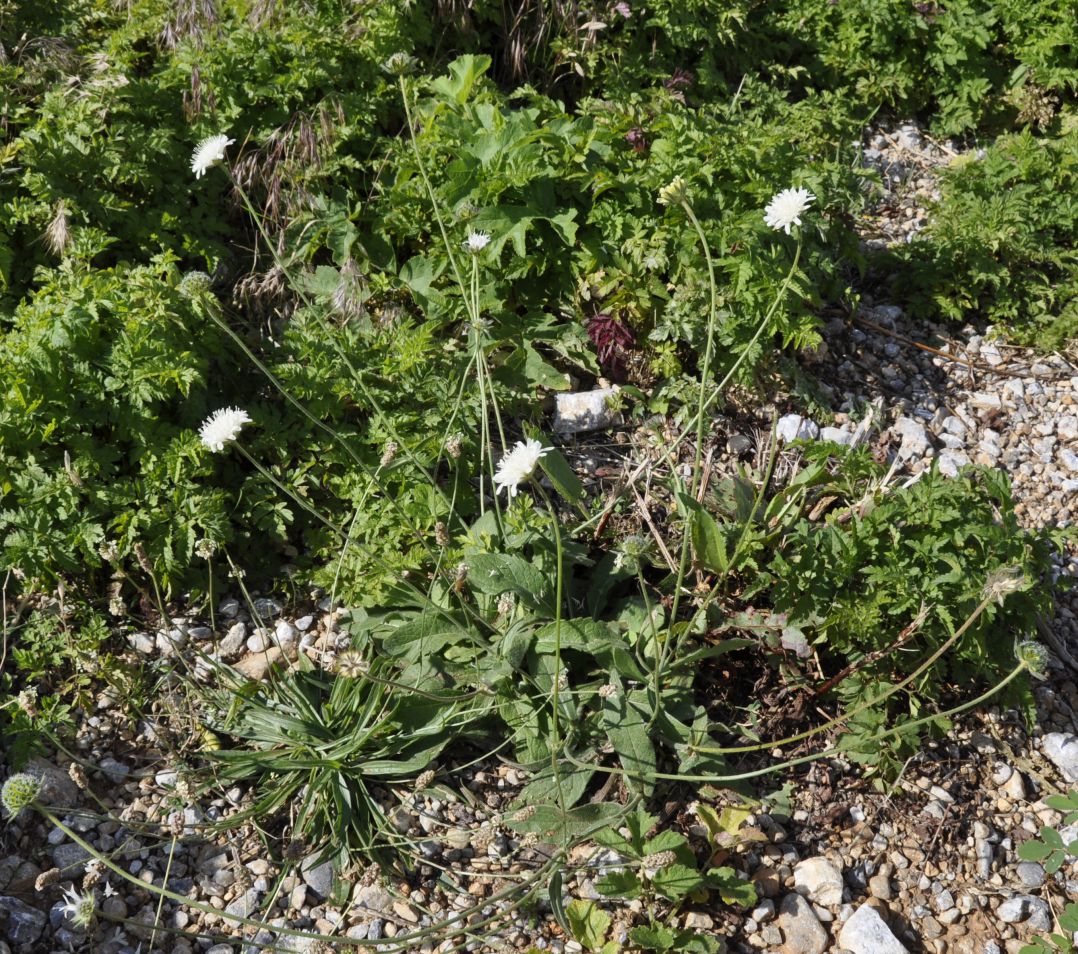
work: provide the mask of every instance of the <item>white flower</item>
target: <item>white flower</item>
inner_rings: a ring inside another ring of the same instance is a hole
[[[551,448],[544,448],[538,440],[528,439],[515,445],[510,452],[501,459],[494,477],[494,481],[498,490],[506,489],[510,498],[516,496],[520,484],[530,478],[538,462]]]
[[[117,891],[113,888],[110,882],[107,879],[104,884],[103,893],[105,898],[110,898],[116,895]]]
[[[226,443],[236,440],[242,427],[247,424],[252,422],[246,411],[236,408],[224,408],[217,411],[204,421],[200,429],[200,438],[204,446],[210,450],[216,452],[222,451]]]
[[[73,887],[69,887],[64,892],[65,902],[62,907],[62,914],[66,916],[76,925],[83,928],[88,928],[94,919],[95,911],[95,900],[92,890],[81,894],[77,893]]]
[[[196,178],[201,178],[204,173],[215,164],[224,158],[227,146],[233,144],[235,140],[229,138],[225,135],[221,134],[203,139],[197,146],[192,156],[191,168]]]
[[[765,209],[764,221],[766,225],[775,230],[784,230],[789,236],[792,225],[802,225],[800,215],[805,212],[816,197],[806,189],[802,188],[784,190],[775,195]]]
[[[491,239],[489,233],[482,232],[471,231],[463,244],[468,252],[474,255],[478,254],[490,243]]]

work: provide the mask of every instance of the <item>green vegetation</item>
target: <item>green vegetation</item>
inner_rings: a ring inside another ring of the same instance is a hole
[[[1067,3],[745,2],[624,2],[593,10],[574,3],[476,3],[450,16],[445,4],[268,3],[65,0],[29,5],[0,1],[0,81],[9,92],[0,117],[0,549],[6,594],[34,606],[3,621],[15,666],[2,677],[4,733],[56,732],[96,676],[121,686],[133,705],[157,678],[181,687],[209,733],[199,757],[214,785],[245,781],[255,797],[244,817],[281,825],[343,867],[362,854],[391,862],[418,849],[388,823],[394,800],[448,752],[504,750],[530,774],[507,825],[557,848],[543,874],[556,876],[573,842],[590,837],[631,862],[597,882],[604,897],[644,900],[630,936],[639,949],[714,952],[714,939],[670,928],[671,912],[710,893],[733,905],[754,899],[730,867],[700,864],[684,834],[657,831],[645,808],[679,782],[734,787],[826,753],[858,761],[883,781],[964,702],[952,688],[974,686],[1026,707],[1042,661],[1024,642],[1051,605],[1050,536],[1020,531],[1004,478],[983,470],[901,486],[865,451],[810,445],[777,479],[775,446],[764,469],[705,480],[712,415],[734,385],[763,396],[789,373],[790,351],[818,344],[823,308],[856,306],[858,278],[868,266],[897,267],[914,306],[956,319],[987,318],[1043,345],[1069,339],[1074,320],[1077,25]],[[125,673],[111,657],[105,613],[159,627],[179,600],[209,616],[221,591],[277,582],[288,560],[292,585],[320,586],[340,605],[343,645],[253,681],[193,649],[209,687],[180,670]],[[941,134],[999,135],[984,157],[948,169],[930,229],[910,246],[866,260],[854,224],[876,187],[855,145],[869,120],[912,114]],[[614,381],[646,462],[653,512],[642,516],[632,479],[593,493],[548,436],[550,395],[602,381]],[[719,668],[783,688],[806,704],[800,722],[779,727],[716,676]],[[552,886],[554,913],[587,950],[610,953],[609,916],[593,901],[566,906]],[[739,760],[808,739],[812,753],[776,766]],[[617,797],[590,800],[609,781]]]

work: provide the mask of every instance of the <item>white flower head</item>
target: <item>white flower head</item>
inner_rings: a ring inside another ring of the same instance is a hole
[[[192,156],[191,168],[195,175],[196,179],[201,178],[204,173],[218,162],[225,158],[225,149],[236,141],[222,134],[218,134],[204,139],[197,145]]]
[[[96,907],[94,894],[92,890],[80,894],[72,887],[68,887],[64,893],[65,902],[62,907],[62,913],[76,925],[82,928],[88,928],[93,922]]]
[[[531,477],[540,459],[553,448],[543,447],[538,440],[529,439],[518,443],[500,460],[494,479],[497,490],[506,489],[510,498],[516,496],[520,485]]]
[[[471,231],[463,243],[466,249],[470,254],[477,255],[491,242],[491,236],[487,233],[479,231]]]
[[[200,439],[205,447],[214,452],[221,452],[224,448],[225,444],[236,440],[242,427],[246,424],[251,423],[251,419],[246,411],[236,408],[224,408],[216,411],[205,420],[200,429]]]
[[[801,226],[801,216],[816,198],[809,190],[802,188],[786,189],[776,194],[765,208],[764,220],[766,225],[775,230],[783,230],[788,236],[793,225]]]

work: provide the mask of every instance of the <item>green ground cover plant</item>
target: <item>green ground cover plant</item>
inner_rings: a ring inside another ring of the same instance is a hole
[[[957,320],[979,317],[1007,330],[1016,340],[1048,349],[1060,349],[1073,339],[1078,323],[1078,269],[1074,242],[1078,236],[1078,208],[1074,199],[1078,162],[1078,123],[1072,113],[1064,114],[1058,135],[1038,137],[1028,130],[999,138],[982,156],[970,156],[944,172],[941,198],[923,235],[895,255],[913,310]]]

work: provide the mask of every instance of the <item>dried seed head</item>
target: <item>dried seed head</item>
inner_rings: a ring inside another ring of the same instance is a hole
[[[1026,584],[1026,579],[1021,567],[1000,567],[988,576],[983,591],[983,598],[992,600],[1002,605],[1006,597],[1025,588]]]
[[[369,672],[369,665],[364,659],[362,653],[357,650],[347,650],[338,656],[336,664],[336,671],[341,675],[350,679],[358,679]]]
[[[529,805],[520,809],[512,815],[512,820],[516,823],[524,823],[530,820],[536,813],[536,807],[533,805]]]
[[[434,531],[435,543],[440,547],[445,547],[449,545],[450,541],[448,530],[444,522],[440,521],[435,523]]]
[[[122,618],[127,612],[126,606],[123,600],[118,596],[114,596],[109,599],[108,606],[108,614],[116,618]]]
[[[601,686],[598,691],[600,698],[605,700],[610,699],[617,695],[618,689],[616,685],[610,684],[608,683]]]
[[[519,844],[522,849],[532,849],[539,843],[538,835],[534,832],[527,832],[521,838]]]
[[[435,779],[435,772],[432,770],[426,770],[417,777],[416,782],[416,790],[421,791],[429,788]]]
[[[56,204],[53,216],[43,235],[43,240],[51,252],[61,258],[70,244],[71,237],[68,225],[68,214],[65,201],[61,199]]]
[[[667,850],[655,853],[647,856],[643,859],[642,864],[643,868],[647,871],[654,872],[664,869],[674,864],[677,860],[675,852]]]
[[[81,789],[85,790],[88,786],[89,782],[87,774],[83,767],[76,762],[72,762],[68,768],[68,774],[72,781]]]
[[[19,707],[28,717],[32,718],[36,716],[37,712],[36,704],[38,700],[38,693],[36,687],[30,687],[21,691],[17,697],[17,703]]]
[[[497,610],[500,615],[505,616],[509,616],[514,610],[516,603],[514,594],[507,592],[500,595],[497,602]]]
[[[136,541],[133,546],[133,550],[140,566],[148,575],[153,575],[153,566],[149,559],[144,546],[141,541]]]
[[[445,446],[446,451],[449,456],[454,459],[459,459],[462,448],[462,439],[460,435],[455,435],[447,439]]]
[[[119,549],[117,545],[114,541],[109,541],[100,546],[98,552],[102,559],[107,562],[117,562],[119,558]]]
[[[35,890],[40,893],[50,886],[59,882],[61,877],[61,869],[54,867],[43,872],[38,876],[35,882]]]
[[[380,466],[384,468],[390,465],[395,458],[399,450],[399,444],[395,441],[389,441],[385,446],[383,453],[380,460]]]

